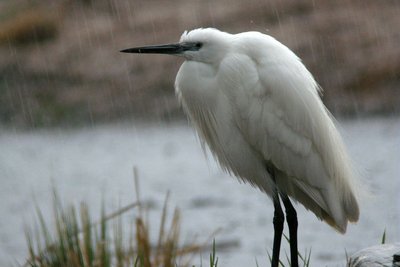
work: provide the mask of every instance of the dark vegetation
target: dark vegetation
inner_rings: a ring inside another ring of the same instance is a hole
[[[49,225],[45,222],[50,218],[44,218],[39,208],[37,208],[38,223],[36,229],[28,228],[26,235],[29,256],[23,266],[42,267],[108,267],[112,266],[119,267],[131,266],[136,267],[172,267],[176,266],[189,267],[194,256],[199,256],[201,251],[206,246],[197,244],[193,239],[191,243],[182,245],[180,241],[180,215],[179,210],[175,209],[171,219],[169,215],[168,194],[165,200],[163,209],[160,218],[160,227],[156,244],[150,234],[150,228],[154,223],[146,219],[148,211],[138,197],[136,202],[121,208],[107,216],[103,205],[101,212],[100,220],[94,222],[90,215],[88,205],[81,203],[79,210],[74,206],[64,207],[54,189],[53,206],[54,225]],[[127,233],[122,221],[122,215],[127,212],[133,212],[136,216],[130,223],[130,229]]]

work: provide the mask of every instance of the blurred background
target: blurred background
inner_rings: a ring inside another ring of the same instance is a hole
[[[173,85],[175,75],[182,60],[164,56],[151,56],[143,57],[118,53],[121,49],[139,45],[174,42],[178,40],[183,31],[199,27],[214,27],[233,33],[253,30],[272,35],[285,44],[299,55],[324,89],[324,102],[334,114],[347,115],[386,114],[400,111],[400,30],[399,1],[350,0],[328,1],[299,0],[201,1],[130,1],[96,0],[32,1],[14,0],[0,2],[0,121],[5,125],[23,127],[35,127],[59,125],[78,125],[131,118],[139,118],[164,120],[183,116],[174,95]]]
[[[398,197],[400,168],[400,1],[396,0],[296,0],[220,0],[216,1],[156,0],[1,0],[0,7],[0,265],[16,261],[22,262],[25,256],[24,225],[32,223],[33,198],[45,210],[44,215],[51,218],[49,201],[52,181],[66,202],[87,201],[96,211],[104,194],[109,208],[115,207],[115,202],[128,203],[133,199],[132,170],[134,166],[139,169],[143,195],[156,211],[161,209],[166,190],[170,190],[173,205],[180,206],[183,214],[183,235],[203,237],[218,228],[223,229],[215,240],[235,245],[219,254],[221,266],[252,266],[256,257],[261,266],[268,266],[267,252],[272,246],[272,206],[268,198],[249,186],[241,185],[220,170],[210,155],[206,161],[193,129],[189,127],[174,95],[173,84],[182,59],[158,55],[143,56],[123,54],[119,50],[140,45],[177,42],[183,31],[201,27],[214,27],[227,32],[259,31],[273,36],[293,50],[304,62],[324,89],[323,101],[339,121],[343,135],[362,181],[369,189],[370,197],[361,201],[361,220],[342,237],[299,206],[300,228],[300,250],[312,248],[312,266],[344,266],[345,250],[350,253],[378,243],[385,228],[389,242],[398,240],[400,232],[400,201]]]

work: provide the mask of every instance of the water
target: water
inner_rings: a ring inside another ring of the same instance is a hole
[[[269,266],[266,252],[271,251],[273,234],[272,220],[273,212],[272,203],[267,197],[248,185],[242,185],[221,171],[209,155],[207,160],[192,129],[181,122],[170,125],[149,125],[121,124],[74,130],[44,130],[29,132],[16,132],[5,130],[0,131],[0,215],[0,267],[22,261],[27,253],[24,236],[24,225],[33,226],[35,201],[43,211],[46,218],[51,218],[51,184],[55,185],[65,203],[78,203],[82,201],[88,202],[93,214],[97,216],[101,200],[104,196],[109,211],[134,201],[133,166],[139,169],[141,197],[154,205],[149,217],[158,222],[166,190],[171,192],[171,207],[178,206],[182,213],[182,239],[189,239],[195,236],[201,241],[205,241],[214,230],[221,228],[215,242],[236,241],[238,246],[218,252],[220,266],[256,266],[255,258],[261,266]],[[342,131],[351,154],[363,177],[363,183],[369,185],[372,195],[361,202],[361,217],[358,225],[349,225],[347,235],[341,235],[317,220],[315,216],[297,205],[299,220],[299,250],[312,249],[312,266],[345,266],[345,250],[349,255],[360,249],[379,243],[385,228],[388,242],[398,241],[400,232],[399,212],[400,208],[399,188],[400,162],[400,118],[377,118],[370,119],[341,121]],[[204,252],[203,265],[207,262],[208,252]],[[194,263],[199,267],[200,257],[195,257]],[[157,231],[156,225],[152,230]]]

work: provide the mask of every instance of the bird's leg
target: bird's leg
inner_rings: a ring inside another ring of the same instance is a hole
[[[273,195],[274,211],[274,218],[273,216],[274,233],[273,252],[272,256],[271,267],[278,267],[279,263],[279,258],[281,242],[282,235],[284,224],[284,215],[281,206],[279,198],[279,195],[276,188],[275,187],[274,197]]]
[[[298,258],[297,237],[297,231],[298,225],[297,214],[295,209],[290,201],[289,197],[285,194],[280,193],[281,198],[283,203],[285,207],[286,216],[286,220],[288,225],[289,231],[290,246],[291,264],[292,267],[298,267]]]

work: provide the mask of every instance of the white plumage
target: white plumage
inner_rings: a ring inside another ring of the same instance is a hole
[[[333,122],[332,117],[324,106],[319,96],[320,89],[313,77],[294,53],[272,37],[256,32],[247,32],[233,35],[213,29],[196,29],[182,35],[180,43],[202,43],[202,48],[198,51],[189,51],[182,55],[188,59],[184,62],[179,71],[175,81],[176,92],[185,110],[201,138],[209,147],[222,167],[241,179],[254,185],[271,196],[274,184],[266,169],[266,165],[271,165],[277,172],[276,182],[279,189],[302,204],[340,232],[345,233],[348,220],[354,222],[358,220],[359,210],[352,186],[353,175],[349,160],[340,136]]]

